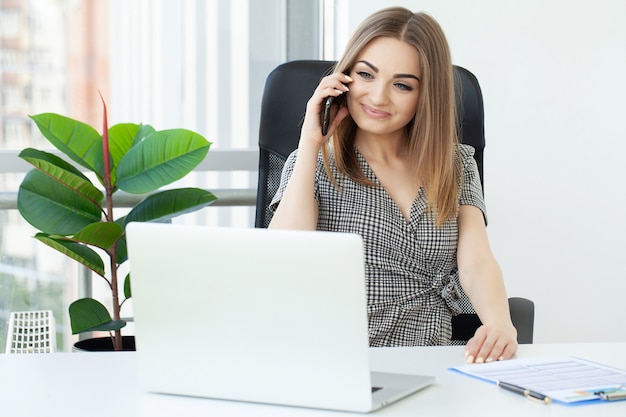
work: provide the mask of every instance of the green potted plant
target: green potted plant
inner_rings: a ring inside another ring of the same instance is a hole
[[[121,330],[127,323],[119,317],[122,304],[132,296],[129,272],[122,281],[118,274],[120,267],[127,259],[125,225],[133,221],[152,221],[165,222],[179,215],[201,209],[213,203],[217,198],[210,192],[197,188],[159,189],[187,175],[206,157],[211,143],[199,134],[183,129],[157,131],[149,125],[123,123],[108,128],[106,105],[104,105],[102,135],[89,125],[58,114],[48,113],[31,116],[43,136],[69,159],[63,159],[51,153],[31,148],[24,149],[18,156],[35,166],[24,178],[18,191],[18,209],[22,217],[39,231],[35,238],[80,263],[106,281],[111,291],[112,315],[102,303],[92,298],[82,298],[70,304],[69,311],[72,334],[96,331],[107,331],[111,334],[113,350],[122,350]],[[125,216],[115,220],[113,212],[113,194],[119,190],[133,194],[148,195]],[[100,187],[82,172],[93,173]],[[79,170],[67,160],[72,160],[83,168]]]

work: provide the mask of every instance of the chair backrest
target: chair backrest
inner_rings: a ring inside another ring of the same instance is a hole
[[[534,325],[534,316],[535,310],[533,301],[520,297],[511,297],[509,300],[509,307],[512,321],[518,333],[518,343],[525,344],[529,344],[533,343]]]
[[[54,316],[52,310],[44,310],[40,311],[33,311],[11,312],[9,322],[5,353],[9,354],[16,353],[52,353],[56,351],[56,329]]]
[[[332,61],[301,60],[284,63],[272,71],[267,78],[262,100],[260,120],[259,141],[260,154],[255,227],[267,227],[273,215],[268,207],[278,188],[284,162],[291,152],[297,148],[306,104],[322,77],[331,72],[336,62]],[[459,130],[461,142],[475,147],[475,157],[482,182],[483,180],[483,151],[485,146],[484,127],[484,117],[482,93],[476,77],[463,67],[454,66],[457,97],[457,112],[459,116]]]
[[[529,344],[533,343],[534,327],[534,302],[528,299],[519,297],[512,297],[508,299],[510,313],[512,322],[518,332],[517,341],[521,344]],[[452,344],[464,344],[473,336],[476,329],[482,325],[482,323],[477,314],[465,312],[452,317]]]

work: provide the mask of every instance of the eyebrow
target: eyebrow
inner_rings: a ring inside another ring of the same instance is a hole
[[[421,81],[421,80],[418,76],[411,74],[398,73],[393,75],[394,78],[412,78]],[[380,71],[379,70],[376,66],[369,62],[365,60],[361,60],[356,63],[361,63],[371,68],[374,72],[378,73]]]

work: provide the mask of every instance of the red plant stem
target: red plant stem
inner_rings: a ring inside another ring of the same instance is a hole
[[[112,301],[113,309],[113,320],[120,320],[120,309],[121,309],[119,300],[118,291],[117,267],[116,260],[115,245],[113,245],[111,249],[108,251],[109,255],[111,272],[112,276],[111,281]],[[122,350],[122,339],[120,330],[115,330],[113,342],[114,350]]]
[[[111,222],[114,221],[113,214],[112,198],[113,190],[111,184],[111,170],[110,153],[108,129],[107,112],[106,104],[101,94],[100,96],[103,104],[103,129],[102,138],[103,152],[104,172],[104,176],[103,180],[106,193],[106,201],[107,211],[106,215],[107,221]]]
[[[109,223],[114,221],[113,214],[113,203],[112,199],[113,189],[111,183],[111,169],[110,152],[108,131],[107,110],[105,101],[100,94],[103,105],[103,127],[102,140],[103,150],[104,176],[103,180],[106,194],[106,219]],[[113,320],[120,321],[120,305],[118,291],[117,268],[115,243],[107,252],[109,256],[111,273],[111,283],[113,314]],[[113,344],[114,350],[118,351],[122,349],[122,339],[120,329],[114,332]]]

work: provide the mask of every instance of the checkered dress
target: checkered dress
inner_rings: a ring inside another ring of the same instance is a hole
[[[451,341],[451,315],[459,313],[459,282],[456,256],[458,232],[457,219],[449,219],[438,229],[428,216],[425,193],[420,189],[410,211],[410,221],[406,221],[399,209],[382,187],[364,158],[355,148],[360,166],[367,178],[375,182],[379,186],[367,186],[356,183],[346,176],[339,177],[334,163],[332,169],[342,189],[337,189],[326,175],[321,154],[318,158],[314,193],[319,206],[318,230],[359,233],[364,239],[370,346],[383,346],[446,345]],[[461,154],[464,170],[459,200],[461,205],[474,205],[486,213],[477,166],[472,156],[475,149],[461,144]],[[297,150],[290,155],[285,164],[279,188],[271,203],[270,209],[275,210],[280,200],[293,170]]]

